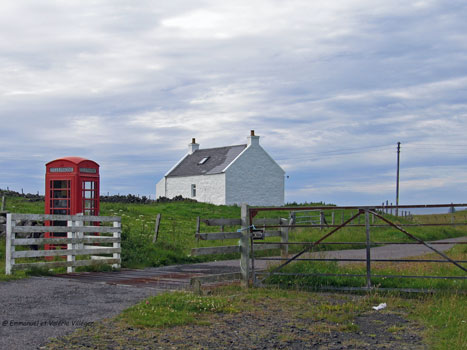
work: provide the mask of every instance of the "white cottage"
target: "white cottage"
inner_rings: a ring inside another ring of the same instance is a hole
[[[247,144],[205,149],[199,149],[199,145],[194,140],[189,144],[188,153],[156,184],[156,197],[166,197],[171,198],[180,195],[186,198],[193,198],[200,202],[206,202],[221,205],[229,205],[245,203],[256,206],[280,206],[284,204],[284,171],[268,154],[259,144],[259,136],[255,136],[253,129]]]

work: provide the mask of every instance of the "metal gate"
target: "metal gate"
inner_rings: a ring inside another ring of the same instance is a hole
[[[314,210],[327,211],[333,211],[331,224],[322,219],[319,224],[312,224],[306,225],[297,223],[291,220],[288,226],[281,225],[282,230],[286,227],[290,230],[301,228],[325,228],[331,230],[314,241],[306,242],[297,242],[290,240],[278,242],[266,242],[257,232],[253,232],[254,226],[250,226],[250,244],[251,274],[253,285],[260,286],[268,283],[269,277],[276,276],[298,275],[305,276],[329,276],[363,277],[366,281],[365,285],[360,287],[350,287],[330,288],[335,289],[369,290],[377,287],[371,283],[374,278],[413,278],[454,279],[463,280],[467,279],[466,260],[454,260],[444,253],[438,248],[440,244],[467,244],[467,238],[460,241],[456,239],[436,243],[424,241],[408,231],[412,227],[445,226],[467,226],[467,216],[460,220],[454,214],[456,208],[466,208],[467,204],[438,204],[436,205],[374,206],[317,207],[248,208],[248,216],[249,222],[253,222],[253,218],[262,212],[281,211],[297,212]],[[454,265],[465,273],[460,276],[402,275],[372,274],[372,262],[438,263],[436,264],[446,263]],[[303,273],[283,272],[286,266],[300,261],[316,262],[320,261],[345,262],[358,262],[366,264],[366,274],[315,273]],[[386,244],[402,245],[420,245],[437,254],[438,258],[424,259],[404,258],[400,259],[386,258],[372,258],[372,247],[379,246]],[[365,258],[360,258],[304,258],[305,254],[319,247],[332,244],[365,246]],[[450,222],[444,223],[414,222],[412,217],[403,209],[419,210],[423,208],[447,210],[451,213]],[[371,232],[373,227],[381,227],[392,228],[410,238],[410,242],[379,242],[371,240]],[[366,240],[358,242],[325,242],[330,237],[346,227],[355,227],[364,229]],[[293,245],[301,246],[301,250],[287,256],[275,257],[257,257],[254,252],[269,245],[289,247]],[[255,268],[262,260],[277,264],[270,269],[261,271]],[[341,223],[335,224],[335,211],[342,213]],[[401,216],[394,216],[389,214],[394,208],[396,213],[401,213],[405,220],[400,220]],[[344,213],[348,213],[353,212],[348,218],[344,219]],[[264,226],[266,230],[278,226]],[[383,289],[395,289],[393,288],[379,288]]]

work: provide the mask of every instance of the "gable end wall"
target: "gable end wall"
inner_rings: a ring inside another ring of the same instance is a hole
[[[226,205],[246,203],[250,205],[261,206],[282,206],[284,203],[284,177],[285,173],[282,169],[264,150],[261,146],[250,146],[225,170],[226,176]]]

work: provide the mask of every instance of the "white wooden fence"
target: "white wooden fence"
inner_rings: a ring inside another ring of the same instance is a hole
[[[6,230],[6,259],[5,274],[10,275],[13,270],[26,269],[36,267],[67,267],[67,273],[74,272],[76,266],[86,266],[104,263],[111,264],[115,268],[119,268],[121,264],[121,217],[70,215],[26,214],[8,213],[7,217]],[[66,255],[67,261],[35,262],[27,262],[17,263],[16,259],[23,258],[62,257]],[[21,226],[17,223],[25,222],[66,221],[68,226]],[[36,233],[44,233],[46,232],[57,233],[62,232],[67,234],[67,238],[27,238],[23,237]],[[43,245],[52,244],[62,248],[66,243],[66,249],[43,250]],[[19,246],[37,246],[37,250],[15,250]],[[109,223],[113,226],[92,226],[96,223]],[[76,256],[82,256],[83,260],[76,260]],[[99,236],[94,234],[99,232]]]

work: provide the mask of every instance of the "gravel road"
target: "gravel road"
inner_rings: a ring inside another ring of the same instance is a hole
[[[371,248],[371,259],[399,259],[418,256],[435,252],[422,244],[399,245],[401,244],[389,244],[383,246]],[[316,258],[321,257],[343,259],[366,259],[366,249],[347,249],[349,250],[329,251],[309,253],[305,256]],[[442,252],[446,251],[452,248],[455,244],[444,244],[428,243],[435,249]],[[467,242],[467,236],[463,237],[451,238],[435,241],[438,242]],[[440,255],[438,259],[443,259]]]
[[[39,349],[41,345],[46,343],[48,338],[62,336],[91,323],[98,320],[116,315],[127,307],[150,295],[154,295],[158,291],[151,289],[99,284],[91,284],[50,277],[33,277],[26,279],[0,283],[0,349],[18,350]]]

